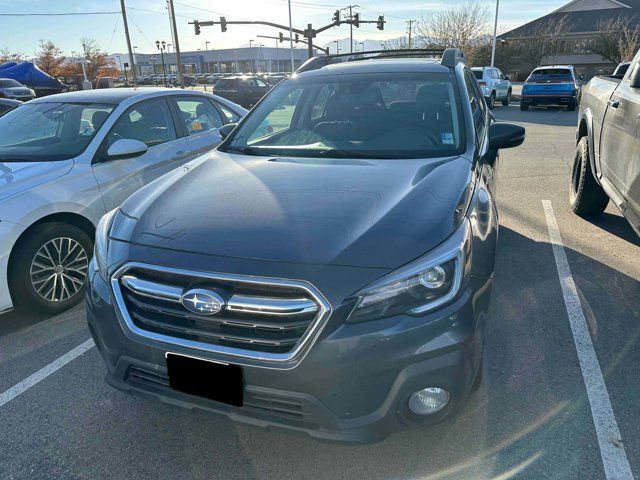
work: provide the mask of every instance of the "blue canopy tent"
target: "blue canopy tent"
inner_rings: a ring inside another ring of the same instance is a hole
[[[2,69],[12,67],[18,65],[16,64],[18,63],[9,61],[10,62],[7,62],[0,64],[0,69]]]
[[[13,79],[35,90],[39,96],[59,92],[67,88],[63,83],[47,74],[30,62],[25,61],[20,63],[5,67],[0,66],[0,77]],[[5,65],[12,63],[8,61]]]

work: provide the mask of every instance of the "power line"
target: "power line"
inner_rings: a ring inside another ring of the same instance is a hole
[[[0,16],[72,16],[95,15],[105,15],[120,14],[120,11],[104,11],[100,12],[71,12],[49,13],[0,13]]]

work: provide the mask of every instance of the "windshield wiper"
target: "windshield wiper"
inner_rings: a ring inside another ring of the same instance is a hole
[[[264,155],[264,152],[259,152],[261,151],[253,147],[250,147],[246,146],[248,147],[227,147],[225,151],[227,152],[238,153],[246,155],[250,155],[257,156]]]

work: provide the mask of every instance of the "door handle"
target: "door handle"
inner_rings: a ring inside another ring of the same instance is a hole
[[[620,102],[612,99],[608,101],[608,105],[613,108],[618,108],[620,104]]]

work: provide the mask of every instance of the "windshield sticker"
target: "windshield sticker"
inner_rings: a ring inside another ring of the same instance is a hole
[[[451,145],[455,144],[454,137],[453,133],[441,133],[441,139],[443,144],[446,145]]]

